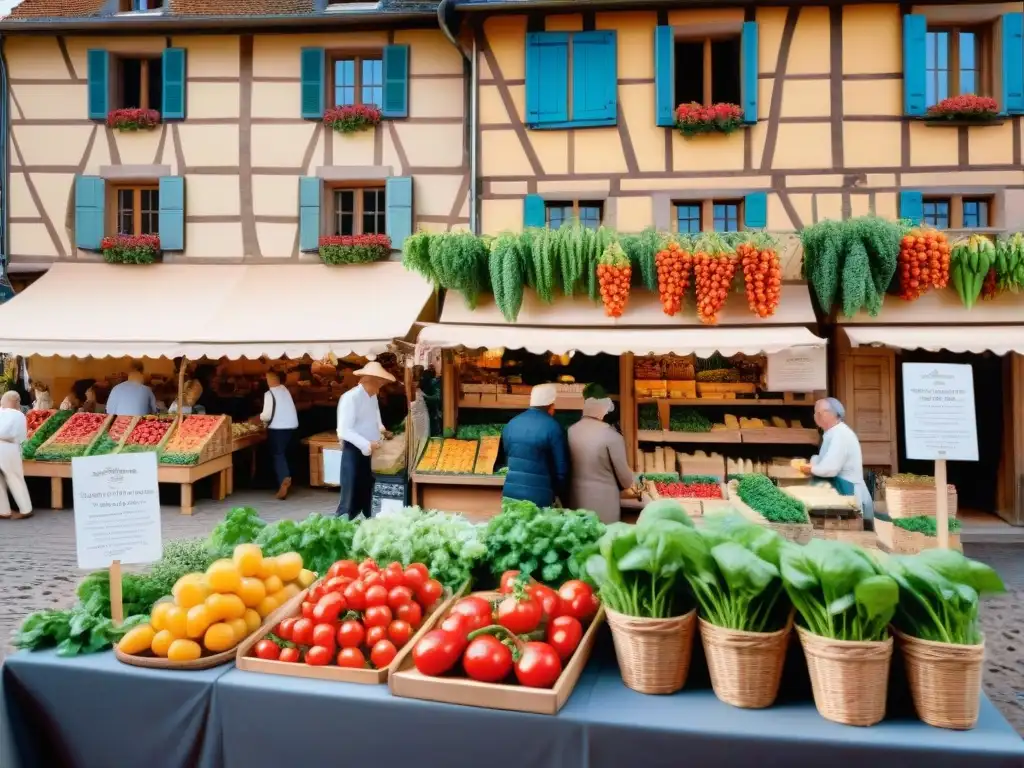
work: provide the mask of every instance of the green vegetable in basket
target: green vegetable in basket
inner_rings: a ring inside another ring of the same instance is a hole
[[[807,510],[801,502],[777,488],[767,476],[756,474],[741,475],[737,484],[737,493],[744,503],[772,523],[808,523]]]
[[[920,533],[930,537],[937,537],[938,533],[937,527],[937,523],[934,517],[927,515],[922,515],[902,518],[893,518],[892,522],[894,526],[898,527],[910,532]],[[958,533],[962,527],[960,521],[955,518],[947,518],[947,524],[949,533]]]

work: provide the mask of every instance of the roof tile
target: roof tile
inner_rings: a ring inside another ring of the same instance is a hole
[[[98,15],[105,4],[105,0],[23,0],[23,2],[14,8],[10,14],[11,18],[53,18],[60,17],[73,18],[88,17]]]
[[[184,16],[255,16],[278,15],[315,15],[317,4],[316,0],[169,0],[169,14]],[[23,0],[10,14],[12,18],[31,19],[61,18],[68,19],[101,16],[107,0]],[[437,8],[437,0],[380,0],[379,12],[430,12]]]

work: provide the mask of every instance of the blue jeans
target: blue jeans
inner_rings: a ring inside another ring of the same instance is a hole
[[[268,445],[276,477],[278,488],[282,485],[284,480],[291,477],[287,456],[288,451],[296,429],[268,429]]]

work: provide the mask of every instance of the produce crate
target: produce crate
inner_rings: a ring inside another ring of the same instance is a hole
[[[236,668],[251,672],[327,680],[338,682],[376,685],[388,682],[389,675],[394,674],[419,639],[446,613],[450,606],[469,589],[468,580],[454,595],[448,588],[440,603],[423,621],[420,628],[400,651],[390,665],[381,669],[357,669],[332,666],[311,666],[306,664],[260,659],[249,654],[258,642],[271,633],[278,623],[285,618],[299,616],[308,590],[303,591],[287,603],[273,615],[273,621],[268,621],[238,646],[235,658]]]
[[[175,464],[180,462],[164,460],[173,455],[190,457],[188,462],[182,461],[181,464],[194,465],[202,464],[230,453],[232,445],[231,419],[227,416],[212,416],[190,415],[183,417],[182,421],[172,430],[173,434],[164,446],[161,452],[161,463],[168,464]],[[212,420],[211,427],[200,445],[180,451],[176,449],[176,440],[185,423],[194,419]]]
[[[769,521],[756,511],[751,508],[740,499],[737,493],[730,492],[730,505],[748,520],[771,529],[787,540],[799,544],[806,544],[813,537],[813,527],[810,521],[803,523],[774,523]]]
[[[837,531],[860,532],[864,530],[864,520],[859,514],[844,516],[833,510],[811,510],[809,514],[814,531]]]
[[[52,418],[57,411],[56,409],[32,409],[26,415],[26,423],[27,431],[26,440],[29,439]]]
[[[900,554],[915,554],[926,549],[938,548],[938,537],[933,537],[922,533],[907,531],[895,525],[889,520],[881,519],[876,512],[874,523],[875,532],[880,543],[890,552]],[[950,532],[948,538],[949,548],[963,552],[959,533]]]
[[[441,438],[430,438],[428,441],[418,462],[415,471],[420,472],[431,472],[435,471],[441,454],[442,447],[444,440]]]
[[[434,471],[449,474],[472,474],[474,467],[479,443],[475,440],[462,440],[447,438],[443,444],[437,466]]]
[[[634,380],[634,391],[637,397],[644,398],[663,398],[668,396],[668,381],[663,379],[657,380],[638,380]]]
[[[682,380],[667,380],[668,397],[675,399],[695,399],[697,396],[697,383],[693,380],[684,381]]]
[[[432,677],[423,675],[416,670],[410,653],[405,653],[396,658],[397,669],[391,672],[388,689],[395,696],[460,705],[542,714],[555,715],[568,700],[589,658],[600,627],[604,620],[605,613],[603,605],[585,632],[574,654],[564,668],[552,689],[527,688],[517,685],[485,683],[455,676]],[[442,619],[443,613],[436,611],[423,627],[431,628]],[[493,592],[475,593],[488,599],[495,597]],[[406,648],[412,647],[416,638]]]
[[[88,455],[107,455],[119,453],[140,418],[136,416],[115,416],[107,427],[93,444]]]
[[[677,454],[680,475],[709,475],[725,479],[726,475],[725,457],[721,456],[693,456],[686,454]]]
[[[517,384],[513,384],[509,386],[509,394],[516,395],[524,395],[528,396],[531,394],[533,386],[529,385]]]
[[[312,436],[303,441],[309,448],[310,487],[325,487],[323,472],[323,451],[327,449],[340,450],[340,445],[336,432],[323,432]]]
[[[474,469],[474,474],[492,475],[494,471],[494,467],[499,453],[500,440],[500,436],[485,436],[480,438],[478,452]]]
[[[775,444],[802,444],[817,445],[820,441],[820,435],[816,429],[798,428],[763,427],[741,429],[742,437],[742,442],[756,444],[770,443]]]
[[[393,475],[403,470],[406,466],[407,436],[403,433],[383,442],[382,446],[371,454],[371,471],[375,473]]]
[[[459,407],[475,407],[480,405],[481,401],[481,394],[463,394],[459,402]]]
[[[885,491],[886,513],[893,518],[912,517],[925,515],[936,516],[936,491],[934,486],[893,486],[887,485]],[[950,518],[955,518],[957,513],[957,493],[954,485],[947,484],[947,510]]]
[[[75,417],[92,416],[96,414],[83,414],[75,413],[49,439],[40,446],[35,455],[35,459],[39,461],[48,461],[45,455],[50,451],[67,444],[63,439],[71,430],[77,428],[76,422],[82,421]],[[105,433],[114,418],[112,415],[107,415],[98,422],[98,427],[87,443],[78,443],[82,450],[74,454],[74,456],[86,456],[100,437]],[[68,462],[74,457],[69,454],[66,458],[52,459],[52,461],[63,462]]]
[[[860,507],[854,497],[842,496],[832,486],[818,485],[800,485],[780,488],[783,492],[804,504],[809,510],[834,511],[838,514],[860,514]]]
[[[559,397],[566,395],[575,395],[582,396],[587,384],[583,383],[556,383],[555,387]]]
[[[528,408],[530,403],[530,394],[500,394],[495,397],[494,405],[499,407],[516,408]],[[481,403],[484,403],[484,396],[481,396]]]
[[[716,399],[723,398],[727,395],[746,394],[754,394],[756,391],[756,385],[752,383],[732,383],[700,382],[696,382],[697,393],[699,397]]]
[[[174,423],[175,416],[166,416],[148,417],[138,417],[124,437],[118,450],[119,453],[156,452],[161,453],[169,441],[174,431]],[[128,443],[132,431],[147,420],[167,423],[168,427],[159,443],[155,445],[141,445]]]

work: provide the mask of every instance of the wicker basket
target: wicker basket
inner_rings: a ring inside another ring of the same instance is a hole
[[[886,486],[885,493],[886,513],[892,518],[900,518],[927,515],[936,516],[936,492],[934,486]],[[955,486],[947,484],[947,509],[949,518],[955,518],[957,511],[957,494]]]
[[[960,730],[970,729],[975,726],[979,715],[984,656],[984,642],[977,645],[946,644],[918,639],[895,631],[903,657],[912,698],[918,715],[923,722],[936,727]]]
[[[880,722],[885,715],[889,671],[893,644],[891,636],[884,641],[859,642],[835,640],[817,635],[798,626],[797,630],[807,662],[816,707],[823,718],[846,725],[869,726]]]
[[[680,690],[685,684],[689,672],[696,615],[695,609],[682,616],[665,619],[640,618],[625,615],[612,610],[606,606],[606,618],[611,629],[616,655],[623,680],[627,687],[644,694],[671,694]]]
[[[778,694],[792,622],[783,629],[769,633],[758,633],[721,628],[700,619],[699,625],[714,693],[722,702],[741,708],[759,709],[772,706]]]

